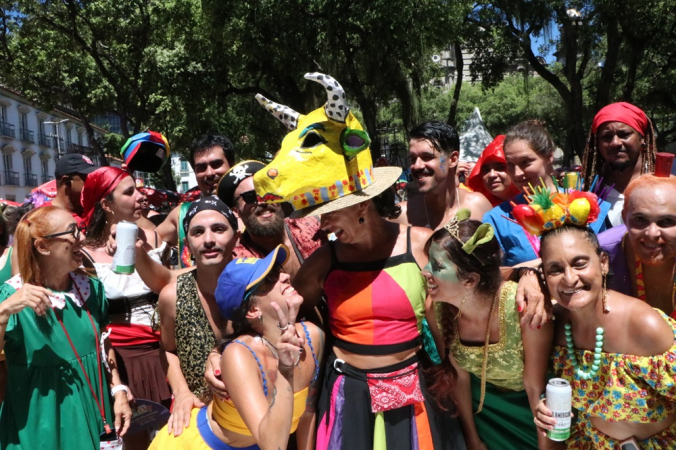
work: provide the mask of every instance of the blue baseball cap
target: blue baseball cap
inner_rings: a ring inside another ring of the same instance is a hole
[[[276,265],[282,265],[288,260],[289,250],[285,245],[281,244],[263,259],[253,258],[239,258],[232,261],[227,265],[219,277],[215,295],[216,301],[222,315],[226,320],[231,320],[234,313],[244,301],[247,295],[252,292]]]

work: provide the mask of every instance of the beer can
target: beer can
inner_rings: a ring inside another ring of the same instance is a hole
[[[547,431],[547,437],[554,441],[564,441],[570,437],[572,410],[572,389],[569,382],[561,378],[554,378],[549,381],[546,390],[546,405],[552,412],[553,416],[556,420],[556,424],[553,429]]]
[[[138,226],[134,223],[124,221],[117,223],[116,232],[116,240],[117,248],[113,259],[112,268],[113,272],[120,274],[132,274],[135,269],[135,245],[138,234]]]

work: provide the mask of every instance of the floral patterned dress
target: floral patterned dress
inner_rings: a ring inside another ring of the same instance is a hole
[[[599,417],[607,421],[629,421],[637,423],[656,423],[663,420],[676,410],[676,342],[668,351],[661,355],[646,357],[607,353],[602,353],[600,369],[594,377],[589,380],[583,380],[573,371],[572,362],[566,347],[556,346],[553,357],[554,372],[571,383],[573,395],[573,407],[578,410],[577,418],[572,435],[568,442],[568,449],[613,450],[619,447],[619,442],[595,429],[590,420],[591,417]],[[639,442],[641,450],[676,449],[676,424],[655,435]],[[584,360],[584,366],[591,366],[595,352],[575,349],[575,357],[580,361]],[[676,340],[676,321],[668,317],[661,311],[657,310],[672,328]]]

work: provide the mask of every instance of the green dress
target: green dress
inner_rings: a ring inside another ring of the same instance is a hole
[[[99,449],[103,423],[97,404],[64,332],[56,317],[61,317],[99,399],[101,395],[97,362],[97,348],[101,328],[107,324],[107,314],[108,304],[100,281],[72,272],[73,286],[67,294],[76,294],[75,284],[79,287],[96,327],[96,337],[90,320],[85,310],[79,306],[66,294],[64,309],[48,309],[46,317],[39,317],[29,307],[11,316],[6,329],[4,350],[7,358],[8,374],[8,387],[5,401],[0,409],[0,449],[80,450],[85,449]],[[101,362],[101,373],[103,377],[103,396],[108,423],[113,427],[113,418],[105,366]],[[20,285],[20,278],[18,274],[0,287],[0,303],[17,291],[11,284]]]
[[[513,282],[507,282],[502,287],[499,295],[498,314],[500,324],[499,343],[489,344],[486,377],[486,390],[482,411],[473,417],[479,436],[490,450],[538,450],[537,430],[533,421],[533,416],[523,382],[525,356],[521,335],[520,319],[515,303],[517,284]],[[484,356],[484,346],[464,346],[456,333],[453,338],[450,347],[457,364],[470,373],[473,402],[473,412],[478,410],[481,394],[481,375]]]

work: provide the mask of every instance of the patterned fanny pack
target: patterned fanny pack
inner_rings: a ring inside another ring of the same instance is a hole
[[[417,356],[394,366],[390,366],[396,370],[385,371],[381,369],[377,371],[365,371],[351,366],[340,359],[336,359],[333,364],[335,371],[366,382],[370,393],[371,407],[373,413],[392,410],[424,401],[420,381],[420,365]]]

